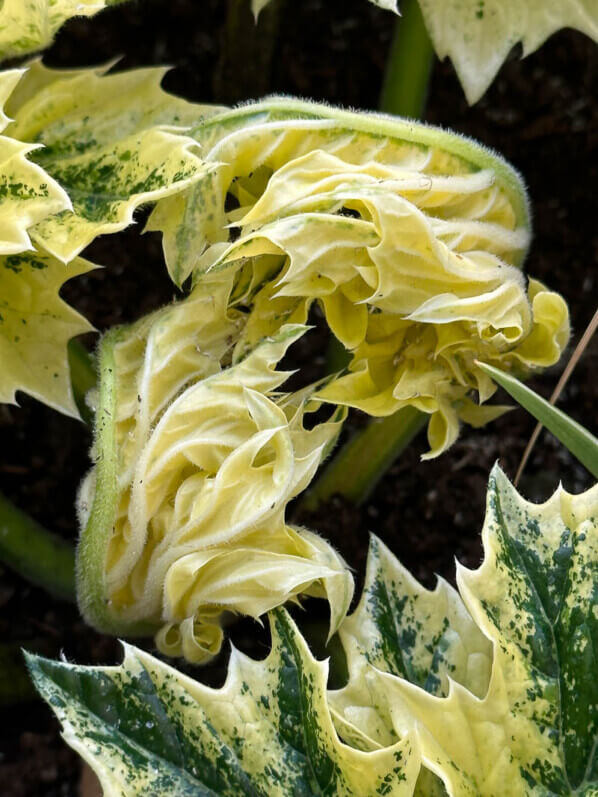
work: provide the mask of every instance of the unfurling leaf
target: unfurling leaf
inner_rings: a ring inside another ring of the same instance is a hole
[[[252,308],[241,351],[289,320],[303,321],[312,302],[319,301],[332,332],[352,354],[348,372],[327,384],[318,394],[321,400],[358,408],[374,416],[387,416],[408,405],[428,414],[429,457],[438,455],[455,441],[461,420],[477,427],[505,411],[503,407],[481,407],[472,400],[477,391],[481,404],[493,394],[496,385],[476,366],[475,359],[525,371],[556,363],[569,335],[568,311],[563,299],[532,279],[528,284],[519,268],[529,245],[529,222],[525,190],[517,173],[497,156],[470,140],[416,123],[376,115],[349,113],[315,104],[274,98],[209,118],[193,129],[207,171],[188,191],[158,202],[147,229],[162,230],[169,271],[179,285],[192,273],[197,283],[207,274],[226,270],[235,276],[230,304]]]
[[[65,263],[76,255],[98,235],[121,230],[133,221],[134,212],[140,205],[174,193],[188,186],[206,170],[195,151],[197,145],[180,130],[210,111],[167,94],[160,87],[164,69],[143,69],[105,76],[100,69],[52,71],[34,62],[7,103],[7,111],[14,119],[5,132],[20,141],[36,143],[37,149],[29,145],[30,157],[63,187],[72,201],[72,210],[65,210],[36,224],[31,233],[33,240]]]
[[[106,797],[129,797],[146,793],[157,797],[211,795],[222,797],[288,797],[293,794],[308,797],[374,797],[378,795],[410,796],[419,766],[419,756],[410,736],[386,749],[369,753],[357,751],[338,741],[326,701],[327,664],[315,660],[286,612],[279,610],[271,615],[272,649],[265,661],[255,661],[232,649],[227,680],[221,689],[209,689],[136,648],[125,646],[125,660],[120,667],[83,667],[27,656],[34,683],[60,719],[65,740],[84,757],[98,775]]]
[[[419,0],[426,24],[439,59],[450,56],[470,104],[475,103],[484,94],[513,47],[521,41],[524,57],[538,49],[550,35],[562,28],[575,28],[598,41],[598,4],[592,0],[486,0]]]
[[[327,597],[331,605],[331,627],[334,631],[347,611],[352,594],[352,578],[339,555],[315,534],[285,524],[285,505],[306,487],[338,434],[345,413],[337,411],[331,419],[306,430],[302,418],[320,405],[303,392],[288,395],[277,391],[289,374],[274,369],[289,345],[306,331],[304,326],[286,326],[241,361],[231,365],[232,351],[244,321],[241,312],[226,309],[232,280],[226,275],[201,283],[185,301],[157,312],[129,328],[109,334],[100,346],[100,397],[96,415],[95,465],[80,493],[81,522],[85,527],[79,549],[79,601],[84,614],[93,626],[115,633],[157,633],[157,645],[165,652],[199,662],[217,653],[221,645],[220,615],[226,610],[257,617],[301,594]]]
[[[46,253],[35,251],[0,256],[0,363],[2,375],[0,382],[0,402],[15,403],[15,392],[21,390],[66,414],[78,417],[78,412],[73,398],[68,366],[67,343],[72,337],[91,330],[91,325],[78,313],[66,304],[59,296],[60,288],[67,280],[90,271],[94,265],[78,257],[67,266]]]
[[[598,486],[576,497],[561,489],[544,505],[533,505],[523,500],[496,466],[490,478],[486,520],[483,532],[485,559],[476,572],[458,567],[458,586],[465,605],[481,632],[493,643],[494,659],[487,692],[478,678],[474,687],[458,668],[439,697],[421,688],[418,677],[400,677],[399,665],[366,667],[365,680],[378,703],[370,700],[369,715],[362,709],[361,716],[372,717],[378,704],[384,706],[384,729],[390,724],[396,736],[414,732],[421,743],[423,762],[443,780],[450,797],[489,797],[547,795],[592,795],[598,792],[598,691],[596,650],[598,643]],[[377,625],[382,638],[387,635],[386,615],[382,615]],[[356,726],[362,720],[358,709],[349,715]],[[416,615],[425,629],[428,611]],[[364,733],[375,726],[364,724]]]

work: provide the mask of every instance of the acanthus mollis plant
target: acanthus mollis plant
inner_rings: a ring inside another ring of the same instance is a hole
[[[325,693],[327,665],[314,659],[298,630],[283,609],[271,612],[272,652],[260,663],[233,650],[224,688],[208,689],[144,653],[128,646],[121,667],[91,668],[28,657],[32,675],[63,724],[65,738],[92,765],[109,797],[152,791],[157,794],[210,794],[417,795],[424,797],[512,797],[590,795],[597,792],[598,691],[596,686],[598,493],[596,487],[576,497],[560,489],[545,505],[533,505],[522,499],[497,467],[490,478],[483,538],[484,562],[475,572],[457,566],[458,593],[441,581],[433,591],[423,590],[378,539],[372,538],[364,593],[356,611],[339,626],[347,658],[349,681],[343,689]]]
[[[493,383],[474,363],[479,360],[522,373],[556,363],[569,337],[568,311],[564,301],[535,280],[527,280],[520,268],[529,244],[529,220],[525,190],[517,173],[495,154],[462,137],[422,125],[381,116],[349,113],[298,101],[275,98],[210,117],[192,131],[201,146],[204,163],[214,166],[188,190],[158,202],[147,228],[163,232],[166,261],[174,281],[181,284],[190,274],[199,285],[204,275],[233,270],[235,277],[230,304],[251,309],[243,344],[249,348],[264,335],[271,334],[287,319],[304,323],[311,303],[319,302],[331,331],[350,354],[349,370],[318,391],[322,400],[360,409],[374,416],[389,416],[404,407],[414,407],[430,416],[428,435],[431,456],[437,456],[456,440],[460,420],[479,426],[501,413],[505,408],[480,406],[496,391]],[[471,400],[477,391],[480,405]],[[236,207],[229,211],[231,196]]]
[[[154,634],[161,651],[199,663],[219,652],[223,637],[220,620],[223,612],[237,612],[257,618],[300,594],[327,597],[331,607],[331,634],[337,629],[348,608],[353,592],[352,576],[337,553],[317,535],[286,523],[285,504],[305,489],[338,434],[345,413],[338,409],[330,420],[305,429],[303,419],[319,406],[310,389],[288,394],[278,390],[289,374],[274,368],[289,346],[306,331],[306,327],[284,325],[275,337],[262,340],[247,357],[235,363],[233,345],[245,320],[241,312],[226,310],[232,280],[221,277],[195,289],[186,300],[159,311],[128,328],[114,330],[104,337],[99,350],[100,383],[96,411],[95,465],[81,489],[79,507],[83,530],[78,550],[78,590],[80,610],[91,625],[112,634]]]

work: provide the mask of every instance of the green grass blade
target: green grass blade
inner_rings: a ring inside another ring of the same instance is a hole
[[[552,405],[514,377],[492,366],[477,361],[479,367],[510,394],[514,399],[541,423],[598,479],[598,439],[586,429],[563,412]]]

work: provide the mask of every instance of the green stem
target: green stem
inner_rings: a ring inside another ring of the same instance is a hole
[[[434,57],[433,47],[426,30],[418,0],[403,0],[401,7],[402,16],[396,23],[384,78],[380,101],[380,109],[391,114],[413,118],[421,118],[427,97],[429,79]]]
[[[323,502],[336,494],[342,495],[358,506],[367,500],[383,475],[421,429],[427,420],[427,415],[411,407],[406,407],[385,418],[371,420],[367,426],[355,433],[334,458],[300,504],[301,510],[313,511]]]
[[[73,547],[68,542],[48,531],[14,505],[0,493],[0,560],[32,583],[45,589],[56,598],[75,602],[75,560]]]
[[[68,349],[68,353],[72,387],[77,406],[85,423],[90,424],[93,418],[93,414],[85,402],[85,396],[90,389],[96,386],[97,382],[97,373],[94,358],[77,340],[74,339],[69,342]]]

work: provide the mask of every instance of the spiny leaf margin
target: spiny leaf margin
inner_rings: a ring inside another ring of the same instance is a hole
[[[272,649],[265,661],[254,661],[233,648],[227,680],[222,689],[209,689],[140,650],[125,644],[125,660],[120,667],[82,667],[26,654],[33,682],[60,719],[66,741],[83,756],[99,776],[106,797],[127,797],[149,791],[158,797],[170,794],[236,797],[240,794],[281,797],[293,794],[347,797],[351,795],[411,795],[419,766],[418,751],[409,737],[385,750],[365,754],[343,744],[336,735],[326,702],[327,663],[316,661],[289,616],[282,609],[271,613]]]

